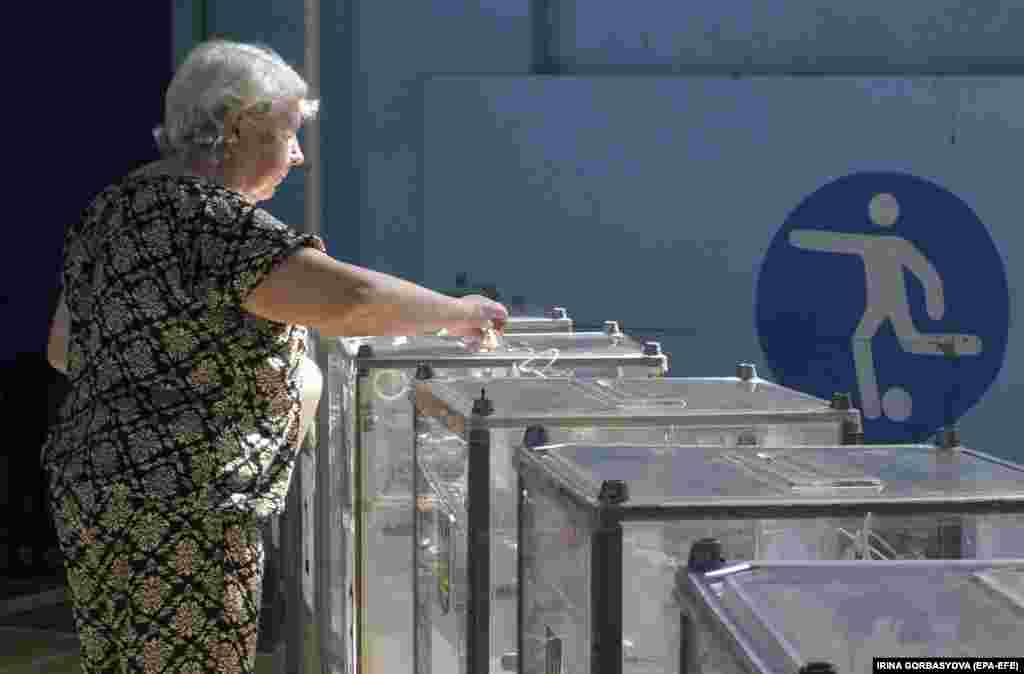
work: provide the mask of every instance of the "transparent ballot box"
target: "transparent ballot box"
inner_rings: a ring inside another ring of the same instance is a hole
[[[521,664],[523,673],[545,673],[546,641],[557,637],[566,672],[631,672],[674,671],[679,659],[679,641],[661,628],[676,619],[666,611],[678,568],[685,568],[699,542],[713,537],[719,549],[712,557],[733,560],[904,560],[963,557],[968,551],[958,542],[966,523],[984,521],[1012,544],[1019,540],[1024,509],[1024,468],[968,449],[922,445],[807,447],[761,449],[635,444],[558,444],[520,450],[520,602],[522,625]]]
[[[465,584],[464,641],[452,641],[429,625],[447,619],[437,604],[418,602],[417,633],[432,636],[429,645],[424,635],[417,643],[417,661],[425,671],[447,671],[450,662],[459,662],[461,671],[479,671],[501,671],[501,657],[516,650],[515,623],[517,601],[516,586],[517,495],[516,451],[524,444],[577,441],[605,442],[631,438],[646,442],[665,442],[682,436],[697,444],[742,448],[745,453],[763,446],[805,444],[811,441],[835,446],[858,436],[859,413],[842,402],[836,405],[760,380],[726,377],[701,379],[666,378],[656,379],[500,379],[485,381],[464,378],[425,380],[416,382],[416,464],[426,475],[417,493],[429,498],[431,489],[449,494],[446,498],[456,507],[455,520],[480,544],[466,547],[467,560],[451,566],[464,576],[451,578],[451,585]],[[419,536],[417,569],[431,568],[424,560],[432,555],[430,536]]]
[[[467,444],[458,437],[451,435],[439,439],[418,455],[416,479],[417,496],[416,521],[416,614],[430,616],[430,620],[416,620],[416,672],[465,672],[465,663],[460,661],[464,654],[454,646],[467,641],[468,573],[468,553],[467,488],[465,468]],[[503,530],[496,532],[501,544],[512,548],[501,558],[505,565],[497,572],[508,582],[515,582],[515,532]],[[503,629],[516,630],[515,615],[506,613]]]
[[[410,390],[418,371],[446,377],[460,376],[483,382],[510,376],[524,380],[555,376],[647,377],[664,375],[668,362],[657,343],[641,344],[617,330],[505,335],[494,348],[484,351],[453,337],[342,338],[330,341],[326,367],[326,395],[321,403],[321,416],[327,418],[318,458],[304,457],[300,473],[302,487],[314,509],[316,588],[321,649],[327,659],[340,662],[350,633],[361,673],[411,671],[413,660],[413,515],[414,511],[413,418]]]
[[[739,564],[705,572],[681,569],[665,611],[672,617],[665,624],[674,650],[672,670],[687,674],[797,674],[803,672],[872,673],[874,658],[931,658],[954,657],[1020,658],[1024,628],[1024,560],[956,561],[919,560],[895,562],[870,561]]]
[[[559,333],[572,332],[574,328],[574,323],[564,307],[552,307],[544,312],[544,315],[509,315],[505,328],[506,334],[540,333]]]

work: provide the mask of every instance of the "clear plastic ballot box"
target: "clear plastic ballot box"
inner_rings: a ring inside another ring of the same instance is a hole
[[[1024,560],[973,561],[917,560],[890,562],[868,561],[783,563],[761,562],[726,566],[708,572],[681,570],[666,609],[675,618],[668,624],[674,657],[671,670],[687,674],[773,674],[873,672],[873,658],[940,658],[945,657],[1020,658],[1024,631]]]
[[[417,421],[416,445],[417,493],[425,512],[417,513],[417,571],[448,575],[416,583],[418,588],[447,583],[465,599],[454,602],[450,617],[441,605],[417,598],[417,671],[500,671],[500,656],[515,649],[516,582],[517,498],[516,450],[524,444],[544,444],[554,441],[605,441],[629,438],[650,442],[671,442],[673,438],[686,438],[697,444],[743,448],[750,452],[758,447],[816,443],[834,445],[859,438],[860,416],[842,396],[833,404],[756,378],[750,368],[740,368],[740,376],[698,379],[504,379],[485,382],[469,379],[417,381],[415,398]],[[477,545],[466,544],[466,559],[446,567],[436,556],[459,550],[435,552],[437,532],[447,535],[445,517]],[[438,630],[431,626],[453,620],[466,624],[459,630]],[[432,501],[437,500],[454,511],[447,513]]]
[[[546,642],[555,635],[567,672],[674,672],[680,658],[678,637],[661,627],[679,623],[668,602],[679,568],[685,568],[697,541],[714,537],[725,560],[903,560],[968,557],[978,552],[966,544],[965,533],[980,521],[1002,541],[989,542],[988,549],[1009,557],[1024,557],[1020,526],[1024,509],[1024,468],[969,449],[923,445],[810,447],[750,450],[743,448],[626,444],[562,444],[520,449],[520,597],[522,643],[515,649],[524,673],[546,673]]]
[[[454,337],[377,337],[322,340],[326,393],[319,404],[318,453],[302,452],[293,489],[301,493],[302,532],[301,607],[306,626],[292,630],[296,641],[302,632],[317,632],[321,661],[333,672],[356,656],[364,672],[411,671],[413,631],[413,414],[409,394],[417,370],[421,367],[442,376],[464,376],[480,382],[501,378],[660,376],[667,371],[669,361],[656,342],[641,344],[608,322],[606,331],[506,334],[493,349],[481,350]]]

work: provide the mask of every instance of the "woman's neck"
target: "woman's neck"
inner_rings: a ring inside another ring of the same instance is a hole
[[[168,175],[184,175],[200,177],[216,182],[220,182],[219,172],[213,165],[196,162],[187,162],[183,158],[171,156],[158,160],[143,166],[134,173],[139,174]]]
[[[180,157],[171,156],[148,164],[135,171],[132,175],[153,175],[186,176],[198,177],[225,187],[242,195],[248,200],[252,201],[245,193],[232,186],[229,181],[225,179],[224,173],[218,165],[207,162],[190,162]]]

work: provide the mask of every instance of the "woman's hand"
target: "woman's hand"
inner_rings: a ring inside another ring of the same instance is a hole
[[[483,296],[477,295],[469,295],[457,300],[462,304],[465,311],[466,318],[453,324],[447,328],[448,334],[475,339],[482,339],[486,334],[488,330],[493,330],[500,334],[504,329],[508,316],[508,309],[501,304]]]

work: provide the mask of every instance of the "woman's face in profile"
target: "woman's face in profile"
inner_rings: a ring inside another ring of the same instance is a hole
[[[225,161],[225,172],[230,174],[233,187],[256,202],[271,198],[292,167],[303,164],[304,158],[297,135],[302,123],[299,99],[289,99],[276,102],[266,111],[258,110],[242,111],[237,121],[237,138],[230,146]]]

